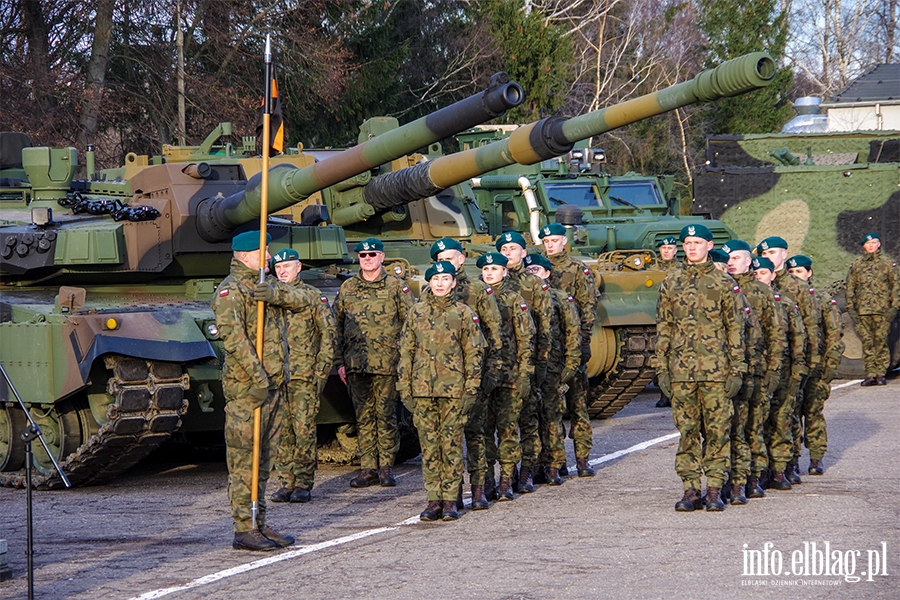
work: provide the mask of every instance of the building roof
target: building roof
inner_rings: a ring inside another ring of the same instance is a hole
[[[836,103],[894,101],[900,100],[900,62],[890,64],[881,64],[877,65],[853,81],[843,90],[833,97],[832,102]]]

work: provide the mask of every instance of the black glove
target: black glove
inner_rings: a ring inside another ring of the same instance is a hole
[[[574,376],[576,372],[575,370],[566,368],[563,371],[561,375],[560,384],[569,382]]]
[[[666,371],[661,371],[657,373],[658,385],[662,393],[668,398],[672,398],[672,391],[670,374]]]
[[[491,372],[486,372],[482,374],[481,385],[481,389],[485,396],[489,396],[494,390],[496,388],[499,381],[497,375]]]
[[[415,413],[414,409],[415,405],[413,397],[409,394],[400,394],[401,403],[406,407],[407,411],[408,409],[411,413]]]
[[[547,373],[547,368],[545,363],[540,365],[535,365],[534,369],[534,377],[535,385],[538,389],[542,386],[546,379]]]
[[[265,403],[269,394],[269,387],[251,387],[248,396],[254,409],[257,408],[261,408]]]
[[[581,346],[581,366],[587,365],[591,357],[591,350],[590,343],[583,343]]]
[[[275,299],[275,289],[270,283],[257,283],[254,290],[253,299],[258,302],[272,303]]]
[[[741,375],[737,373],[733,373],[728,376],[725,383],[726,389],[726,393],[729,398],[734,398],[739,392],[743,384],[743,380]]]

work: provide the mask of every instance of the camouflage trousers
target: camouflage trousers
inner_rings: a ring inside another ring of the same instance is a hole
[[[750,449],[750,474],[759,477],[763,470],[767,469],[769,460],[765,432],[766,424],[769,414],[771,399],[767,393],[764,380],[760,378],[754,378],[755,382],[748,406],[748,416],[745,431],[745,437]]]
[[[539,455],[541,451],[540,424],[540,418],[542,402],[541,392],[537,389],[532,379],[532,387],[528,396],[524,398],[518,421],[520,433],[521,461],[522,466],[533,467],[537,465]]]
[[[479,391],[478,397],[470,410],[465,424],[464,431],[466,450],[466,464],[470,479],[470,484],[474,486],[483,486],[487,470],[485,432],[485,427],[488,409],[488,399],[483,392]]]
[[[731,424],[730,440],[731,446],[731,458],[730,483],[744,485],[750,472],[751,454],[750,446],[748,440],[747,425],[749,421],[749,407],[756,388],[761,383],[760,378],[749,374],[743,374],[744,382],[739,392],[732,399],[733,410]]]
[[[858,319],[854,324],[858,335],[862,343],[863,354],[862,360],[868,377],[885,376],[890,363],[890,355],[887,343],[890,326],[884,315],[859,315]]]
[[[820,378],[808,380],[801,405],[800,416],[802,420],[802,435],[795,437],[794,458],[794,464],[799,461],[801,450],[800,446],[801,440],[805,443],[811,459],[822,460],[827,450],[827,437],[826,422],[824,416],[824,406],[830,395],[831,387],[829,383],[825,382]]]
[[[281,411],[282,428],[275,465],[276,474],[282,487],[289,488],[299,487],[312,491],[317,457],[316,452],[316,419],[319,408],[319,388],[318,383],[292,379],[288,384]]]
[[[414,424],[417,429],[422,453],[422,472],[428,500],[456,500],[459,488],[463,480],[463,433],[467,416],[463,413],[462,400],[458,398],[439,397],[435,398],[416,397],[413,414]]]
[[[593,446],[593,433],[587,409],[587,403],[589,387],[586,366],[581,366],[569,383],[570,387],[566,395],[566,406],[570,421],[569,437],[573,439],[576,458],[587,458]]]
[[[674,423],[681,435],[675,461],[675,471],[683,481],[684,489],[701,489],[701,475],[706,474],[708,487],[721,488],[727,479],[730,466],[730,433],[733,408],[732,401],[726,395],[724,382],[673,382],[672,387],[672,411]]]
[[[548,372],[546,379],[541,389],[542,394],[542,409],[540,415],[541,452],[538,463],[542,465],[550,465],[558,467],[566,462],[566,458],[564,446],[565,432],[563,421],[563,415],[565,411],[565,399],[559,391],[561,373]]]
[[[398,421],[397,416],[398,394],[396,390],[396,377],[389,375],[379,375],[348,373],[349,389],[355,412],[360,465],[361,469],[375,469],[379,466],[392,466],[399,447]]]
[[[485,437],[486,459],[489,474],[493,474],[493,465],[499,460],[501,469],[501,477],[511,477],[521,457],[521,450],[519,438],[518,420],[523,401],[518,389],[514,387],[498,387],[492,393],[487,404],[487,415],[485,427]]]
[[[226,390],[225,423],[226,461],[229,473],[228,486],[228,495],[231,507],[235,532],[246,532],[252,530],[251,500],[252,496],[253,412],[248,396],[250,386],[237,390]],[[260,456],[259,461],[257,526],[262,527],[266,522],[266,484],[270,474],[276,448],[279,442],[281,423],[280,406],[283,394],[283,388],[270,393],[261,410],[260,427]]]
[[[773,395],[765,430],[765,436],[769,456],[768,467],[776,471],[783,471],[787,463],[791,461],[793,454],[792,429],[792,417],[798,390],[799,382],[792,378],[790,372],[790,364],[781,372],[781,383]]]

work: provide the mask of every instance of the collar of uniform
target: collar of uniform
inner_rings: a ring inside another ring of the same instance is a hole
[[[461,266],[461,268],[457,270],[456,277],[457,284],[458,286],[460,282],[466,281],[467,282],[468,281],[468,277],[464,269]]]
[[[567,251],[565,248],[560,252],[553,255],[549,255],[545,250],[544,254],[548,259],[551,263],[555,265],[567,259],[568,255]]]
[[[452,292],[446,296],[440,297],[436,296],[429,288],[430,294],[422,294],[430,306],[438,310],[446,310],[453,301]]]
[[[869,252],[865,252],[864,257],[866,260],[874,261],[880,258],[881,254],[881,248],[880,248],[874,252],[870,253]]]
[[[490,287],[496,293],[501,293],[507,280],[507,278],[503,278],[498,283],[494,284],[489,284],[485,283],[485,285]]]
[[[714,270],[713,262],[708,258],[705,262],[697,264],[686,262],[683,264],[685,270],[689,272],[693,270],[699,273],[703,273],[708,272]]]
[[[746,271],[748,272],[731,275],[742,287],[747,283],[756,279],[752,271]]]
[[[383,267],[382,267],[379,274],[375,280],[370,281],[364,278],[361,270],[357,272],[355,276],[362,282],[367,285],[375,285],[383,282],[387,275],[387,273]]]
[[[242,283],[249,285],[253,285],[257,282],[259,273],[257,269],[252,269],[248,267],[243,263],[235,258],[232,258],[230,272],[233,277]]]

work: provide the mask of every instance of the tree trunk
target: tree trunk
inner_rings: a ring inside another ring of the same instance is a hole
[[[112,31],[112,18],[115,0],[100,0],[97,4],[96,18],[90,60],[87,67],[86,84],[77,139],[77,148],[83,152],[87,145],[94,143],[98,127],[98,118],[105,82]]]

